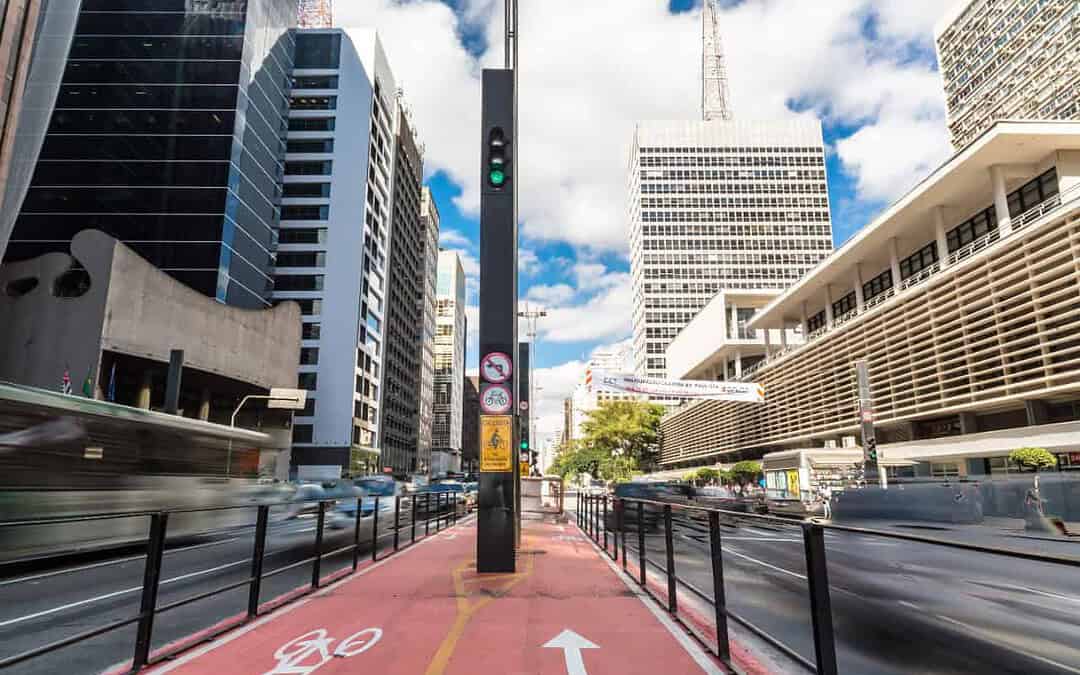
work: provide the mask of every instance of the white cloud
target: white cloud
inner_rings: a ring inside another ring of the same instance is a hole
[[[518,255],[518,265],[519,273],[526,276],[534,276],[541,272],[544,266],[534,250],[526,248],[519,248]]]
[[[536,389],[534,391],[535,400],[532,408],[538,434],[544,436],[562,428],[563,424],[563,400],[570,396],[583,375],[585,367],[583,362],[574,360],[554,367],[534,369],[533,374]]]
[[[542,284],[531,286],[528,290],[526,299],[547,306],[563,304],[568,302],[575,296],[575,290],[570,285],[559,283],[561,284],[547,285]]]
[[[439,244],[444,248],[467,248],[472,246],[473,242],[465,235],[459,231],[447,229],[442,229],[439,234]]]
[[[543,340],[554,342],[578,342],[622,339],[631,333],[632,325],[631,319],[632,291],[627,274],[627,283],[606,289],[579,305],[557,307],[548,309],[548,315],[540,325],[541,336]]]

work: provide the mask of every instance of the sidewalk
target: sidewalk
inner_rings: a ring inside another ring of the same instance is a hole
[[[476,519],[470,519],[338,583],[151,670],[155,673],[332,673],[363,672],[438,675],[636,673],[724,673],[723,667],[669,618],[624,581],[575,526],[526,522],[516,574],[478,576],[475,571]]]

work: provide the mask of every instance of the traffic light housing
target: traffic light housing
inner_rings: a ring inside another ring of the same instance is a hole
[[[491,129],[488,135],[486,165],[486,178],[488,186],[494,190],[503,190],[507,184],[510,166],[509,157],[509,139],[502,127],[496,126]]]

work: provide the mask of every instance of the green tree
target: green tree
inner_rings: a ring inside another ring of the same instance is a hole
[[[1009,459],[1013,462],[1019,465],[1037,470],[1054,467],[1057,463],[1057,458],[1045,448],[1027,447],[1014,450],[1009,454]]]
[[[631,480],[636,471],[637,466],[633,458],[621,456],[610,456],[601,460],[599,464],[599,473],[602,478],[609,481],[620,482],[625,482]]]
[[[643,402],[627,401],[617,401],[604,404],[590,413],[582,425],[583,444],[601,452],[606,456],[631,458],[635,466],[644,469],[650,469],[655,465],[659,442],[659,424],[665,410],[662,406]]]
[[[608,458],[599,450],[580,441],[573,441],[562,448],[556,456],[550,471],[560,476],[565,480],[570,479],[576,480],[582,474],[588,474],[594,477],[600,477],[600,463]]]
[[[697,470],[696,475],[696,479],[699,485],[711,485],[719,482],[721,475],[719,471],[710,467],[704,467]]]
[[[735,464],[730,471],[732,479],[741,487],[754,482],[762,472],[762,468],[760,462],[749,460],[744,460]]]

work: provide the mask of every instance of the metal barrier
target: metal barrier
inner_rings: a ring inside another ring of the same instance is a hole
[[[151,656],[154,620],[160,614],[245,586],[250,590],[244,619],[220,628],[203,639],[207,640],[259,617],[259,597],[263,580],[312,562],[311,586],[281,604],[287,604],[315,591],[325,580],[321,573],[322,559],[352,552],[351,568],[341,568],[351,574],[358,569],[361,544],[362,497],[357,497],[353,543],[332,551],[323,552],[327,506],[342,501],[336,499],[278,502],[250,505],[135,512],[89,514],[66,517],[0,522],[0,529],[140,517],[149,518],[149,532],[146,542],[146,556],[139,613],[135,616],[101,626],[10,656],[0,658],[0,670],[137,623],[131,673],[163,661],[186,649],[188,645]],[[193,595],[160,607],[157,603],[170,514],[246,509],[257,508],[250,575],[247,579]],[[265,572],[266,543],[271,506],[293,507],[304,503],[317,505],[314,552],[311,557]],[[416,543],[417,504],[421,494],[409,496],[395,495],[393,532],[382,537],[393,536],[392,550],[381,557],[386,558]],[[435,532],[458,523],[458,507],[464,505],[464,495],[457,493],[435,493]],[[411,500],[411,540],[403,546],[399,542],[401,499]],[[379,497],[375,497],[372,515],[371,561],[379,559]],[[424,534],[429,536],[432,517],[431,493],[422,493],[424,497]],[[22,562],[0,562],[0,570]],[[121,563],[130,559],[124,558],[107,564]]]
[[[564,483],[562,478],[556,477],[521,477],[521,512],[523,516],[528,514],[537,515],[561,515],[564,511]]]
[[[630,551],[626,543],[626,511],[628,506],[636,508],[638,584],[655,600],[666,607],[672,617],[705,643],[709,642],[696,627],[679,617],[677,591],[680,586],[715,608],[716,644],[709,647],[726,665],[731,666],[727,620],[731,619],[812,672],[828,675],[838,674],[836,649],[824,536],[826,530],[912,542],[1080,568],[1080,558],[1061,557],[1032,552],[955,542],[912,534],[813,522],[801,522],[783,518],[676,503],[595,495],[580,495],[576,516],[578,527],[617,561],[621,540],[622,568],[626,571]],[[807,575],[807,585],[815,653],[814,661],[808,660],[775,636],[771,635],[727,607],[724,586],[724,577],[720,515],[736,520],[747,520],[801,527]],[[709,542],[713,585],[712,595],[679,578],[676,570],[672,518],[673,510],[703,513],[708,517]],[[646,506],[651,506],[659,527],[662,523],[666,559],[664,565],[647,559],[645,540]],[[648,589],[647,570],[649,565],[665,575],[667,598],[661,599]],[[608,529],[615,530],[613,550],[608,551]],[[609,498],[615,508],[608,517]]]

